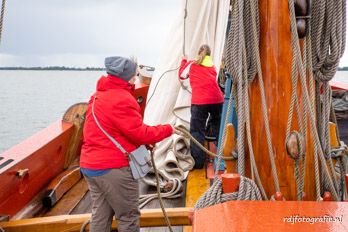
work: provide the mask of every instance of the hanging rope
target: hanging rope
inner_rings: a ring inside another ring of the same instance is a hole
[[[185,1],[184,17],[183,32],[183,48],[182,48],[183,50],[182,51],[184,56],[186,55],[185,46],[186,46],[185,41],[186,43],[186,24],[187,12],[187,8],[188,0]]]
[[[338,198],[337,192],[335,189],[333,181],[329,173],[326,163],[325,157],[322,149],[320,145],[320,141],[316,127],[314,110],[311,106],[308,91],[306,80],[306,75],[304,66],[301,57],[301,53],[296,26],[294,3],[294,0],[289,0],[290,17],[292,38],[293,62],[297,62],[295,64],[298,70],[294,73],[293,71],[292,75],[298,75],[297,71],[299,71],[300,80],[302,92],[304,99],[303,106],[306,111],[308,115],[314,142],[314,146],[318,154],[321,164],[325,181],[332,194],[334,199],[337,200]]]
[[[186,0],[185,4],[183,21],[183,44],[182,49],[183,55],[185,55],[186,37],[186,27],[187,9],[187,1],[189,0]],[[153,97],[155,93],[159,83],[161,80],[167,73],[175,71],[179,69],[180,67],[180,66],[175,68],[167,70],[166,71],[162,73],[157,82],[151,95],[148,99],[146,103],[147,106]],[[181,86],[185,89],[185,88],[181,82],[180,81]]]
[[[245,135],[248,136],[248,142],[252,166],[255,161],[252,148],[250,127],[249,96],[248,90],[249,84],[255,78],[256,72],[258,75],[262,110],[268,149],[275,189],[278,193],[280,189],[274,157],[271,138],[264,87],[259,52],[259,20],[258,1],[255,0],[249,1],[236,0],[232,8],[232,14],[231,25],[228,37],[226,49],[226,67],[235,79],[235,83],[237,87],[237,107],[238,129],[237,147],[238,153],[238,171],[241,175],[245,175]],[[251,167],[257,181],[258,174],[255,162],[255,167]],[[262,189],[260,182],[258,186]],[[245,134],[245,128],[247,129],[247,133]]]
[[[1,42],[2,37],[3,25],[5,11],[5,8],[6,0],[2,0],[1,10],[0,23],[0,44]]]
[[[156,183],[157,183],[156,186],[157,195],[160,205],[162,211],[164,216],[165,221],[170,232],[173,232],[170,221],[166,212],[163,202],[160,189],[160,184],[158,171],[156,165],[154,158],[153,149],[151,152],[151,160],[153,167],[154,173],[155,171]],[[180,180],[179,182],[181,183]],[[174,187],[173,188],[174,190]]]
[[[329,0],[316,0],[312,2],[312,18],[311,22],[312,32],[312,59],[314,76],[318,81],[326,82],[330,81],[336,73],[339,61],[343,54],[345,49],[346,35],[346,0],[339,0],[335,1]]]
[[[189,139],[202,150],[208,155],[214,158],[218,158],[226,160],[231,160],[235,159],[234,157],[230,156],[219,156],[216,154],[212,152],[207,149],[198,141],[194,138],[186,128],[182,127],[175,127],[175,132],[176,134],[181,135]]]

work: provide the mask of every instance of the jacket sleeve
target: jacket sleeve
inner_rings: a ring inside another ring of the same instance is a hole
[[[178,74],[179,79],[181,80],[185,80],[185,78],[182,78],[181,75],[184,70],[187,66],[188,64],[189,66],[189,61],[188,63],[187,59],[182,59]]]
[[[143,120],[139,111],[139,107],[136,102],[122,101],[117,106],[115,110],[114,115],[118,115],[117,116],[115,124],[117,127],[125,137],[136,144],[140,145],[147,144],[151,144],[156,143],[173,134],[173,130],[170,124],[153,126],[149,126],[143,123]]]

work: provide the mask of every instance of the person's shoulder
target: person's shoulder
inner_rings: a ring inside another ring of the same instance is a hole
[[[123,89],[111,89],[106,92],[108,92],[107,95],[106,95],[110,102],[111,102],[115,103],[129,100],[133,98],[134,98],[132,94],[128,91]]]

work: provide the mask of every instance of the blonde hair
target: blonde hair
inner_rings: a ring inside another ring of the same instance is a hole
[[[201,64],[204,58],[204,57],[208,55],[209,57],[211,54],[211,50],[209,46],[210,45],[204,44],[202,45],[201,45],[199,49],[197,59],[196,57],[196,62],[197,64]]]

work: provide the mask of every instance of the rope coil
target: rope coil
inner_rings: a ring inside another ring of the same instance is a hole
[[[248,178],[241,176],[239,187],[239,189],[237,192],[229,193],[223,193],[222,186],[222,179],[223,178],[219,177],[215,179],[213,184],[199,199],[196,204],[194,208],[196,210],[217,204],[229,201],[236,200],[262,200],[261,194],[255,182]]]

